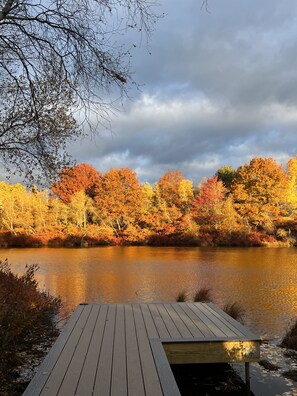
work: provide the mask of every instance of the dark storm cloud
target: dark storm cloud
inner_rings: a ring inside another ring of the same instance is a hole
[[[134,79],[145,84],[140,91],[132,92],[133,100],[126,105],[126,110],[112,118],[113,134],[107,133],[101,134],[94,144],[85,140],[73,147],[73,155],[80,161],[87,161],[103,171],[112,167],[129,166],[137,172],[142,181],[156,181],[168,168],[182,170],[184,175],[197,183],[204,176],[211,176],[221,165],[228,164],[236,167],[256,156],[271,156],[283,163],[297,152],[296,142],[297,120],[297,26],[296,21],[297,3],[292,0],[281,2],[273,0],[266,1],[209,0],[210,14],[200,10],[201,2],[194,0],[183,2],[175,0],[162,1],[162,9],[168,14],[159,23],[150,43],[150,54],[145,47],[135,51],[132,66],[135,71]]]

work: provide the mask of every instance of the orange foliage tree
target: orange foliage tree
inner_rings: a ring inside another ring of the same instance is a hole
[[[288,178],[282,166],[277,164],[272,158],[264,158],[258,157],[252,159],[250,163],[239,167],[235,175],[231,188],[233,195],[236,208],[240,215],[244,217],[251,225],[258,226],[269,229],[273,228],[273,223],[282,215],[286,215],[286,206],[288,194]]]
[[[95,190],[95,204],[97,221],[102,224],[107,224],[113,228],[117,235],[126,229],[131,224],[135,225],[138,221],[140,215],[143,209],[144,199],[141,182],[140,184],[135,172],[128,168],[123,168],[119,169],[112,169],[103,175],[97,184]]]
[[[189,180],[185,179],[181,172],[176,170],[171,171],[169,169],[160,179],[158,183],[159,186],[160,196],[165,202],[168,208],[175,208],[179,210],[182,214],[186,214],[189,210],[192,204],[194,196],[194,190],[192,182]]]
[[[64,202],[68,204],[71,200],[72,195],[82,190],[87,195],[92,198],[94,197],[95,186],[100,180],[101,174],[93,167],[85,163],[81,163],[73,167],[64,169],[59,176],[60,180],[52,183],[51,189],[55,195],[56,195]]]

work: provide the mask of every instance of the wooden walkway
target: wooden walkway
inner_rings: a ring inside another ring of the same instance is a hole
[[[74,395],[87,396],[91,395],[110,396],[176,396],[180,395],[170,367],[170,363],[184,364],[188,363],[241,362],[257,361],[260,357],[260,339],[239,323],[226,314],[212,303],[125,303],[121,304],[95,305],[79,305],[75,311],[23,395],[62,396]]]

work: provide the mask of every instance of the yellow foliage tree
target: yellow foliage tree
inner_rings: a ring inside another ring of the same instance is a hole
[[[288,212],[289,210],[290,215],[296,215],[297,209],[297,157],[292,157],[288,162],[287,166],[288,188]]]
[[[0,221],[3,228],[15,234],[19,231],[23,231],[32,232],[33,228],[32,203],[29,194],[26,189],[26,187],[20,184],[10,185],[4,182],[0,182]]]
[[[74,224],[80,228],[86,228],[88,221],[88,216],[92,213],[93,209],[93,201],[85,192],[81,190],[73,194],[70,201],[69,206],[69,215],[70,219]]]

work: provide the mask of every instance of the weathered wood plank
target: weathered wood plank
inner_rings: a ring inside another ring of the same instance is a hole
[[[198,319],[198,321],[202,321],[211,331],[216,337],[226,337],[226,334],[208,317],[201,311],[200,306],[199,307],[193,303],[187,303],[187,306],[191,309]]]
[[[141,303],[140,306],[144,320],[147,332],[148,337],[151,338],[158,338],[159,336],[159,335],[154,322],[151,314],[147,304],[145,304]]]
[[[108,309],[108,305],[98,305],[98,309],[100,309],[94,329],[91,339],[89,347],[82,371],[80,376],[78,386],[76,391],[76,395],[79,396],[92,395],[96,376],[97,369],[102,343],[107,314]]]
[[[164,306],[168,313],[171,319],[175,324],[178,329],[181,336],[182,337],[187,337],[185,338],[192,337],[192,334],[178,313],[174,308],[174,305],[169,303],[165,303]]]
[[[106,319],[101,349],[97,369],[93,395],[109,395],[110,393],[111,380],[112,364],[112,356],[114,340],[115,321],[116,305],[109,305]]]
[[[169,333],[170,337],[175,338],[179,338],[182,336],[181,335],[177,327],[177,323],[174,322],[171,318],[169,314],[164,305],[159,303],[160,304],[156,304],[156,306],[159,312],[160,316],[163,320],[167,330]],[[176,322],[178,321],[176,317]]]
[[[127,396],[127,378],[126,355],[126,345],[125,322],[125,317],[124,304],[116,304],[116,312],[115,331],[114,336],[113,359],[111,381],[111,396]]]
[[[239,337],[243,337],[246,335],[236,327],[231,324],[231,323],[227,321],[220,315],[215,311],[210,308],[209,304],[204,304],[204,308],[205,312],[212,316],[217,318],[219,325],[226,329],[226,327],[229,329],[235,334]]]
[[[242,334],[247,338],[250,339],[259,339],[259,337],[258,337],[245,326],[244,326],[239,322],[234,319],[228,315],[216,305],[213,303],[208,303],[206,307],[221,318],[219,319],[225,322],[223,323],[229,324],[236,328]]]
[[[170,337],[169,331],[167,329],[163,319],[160,314],[156,305],[157,304],[148,304],[148,307],[150,311],[154,322],[158,332],[160,338],[165,338]]]
[[[79,319],[84,307],[83,305],[79,305],[71,316],[61,333],[46,357],[42,363],[34,377],[28,386],[22,396],[38,396],[41,392],[56,363],[72,332],[76,324]]]
[[[212,336],[214,337],[215,335],[207,325],[193,312],[187,304],[188,303],[181,303],[179,304],[181,308],[187,315],[192,321],[198,330],[200,334],[200,335],[205,336],[211,337]],[[198,337],[200,336],[198,335],[197,335]]]
[[[64,348],[57,361],[55,366],[52,371],[44,387],[42,392],[42,396],[47,396],[58,395],[59,390],[61,386],[74,353],[76,349],[84,329],[91,311],[92,307],[91,305],[85,305],[79,319],[76,323],[76,325],[67,341]]]
[[[171,369],[166,355],[161,343],[159,340],[151,340],[151,346],[154,357],[155,362],[158,372],[163,392],[164,396],[181,396],[180,392],[177,385]]]
[[[144,396],[145,394],[143,376],[140,361],[138,343],[135,326],[135,321],[133,312],[133,308],[131,304],[125,304],[125,322],[126,344],[127,366],[127,371],[128,393],[129,396]]]
[[[177,303],[172,303],[171,306],[176,312],[179,316],[182,322],[186,327],[193,337],[203,337],[203,333],[198,328],[191,318],[191,314],[193,316],[192,310],[191,312],[187,306],[185,311],[181,306],[181,304],[176,302]]]
[[[87,353],[94,330],[99,310],[99,306],[92,305],[90,314],[75,350],[70,363],[68,367],[64,378],[58,394],[60,396],[73,396],[76,392],[76,390],[85,361]]]
[[[214,313],[207,309],[207,304],[203,303],[200,303],[199,308],[199,310],[209,318],[218,328],[224,332],[226,336],[231,338],[234,337],[239,336],[243,336],[243,334],[236,329],[229,325],[229,326],[221,320],[219,316],[215,315]]]
[[[143,313],[139,304],[133,304],[133,309],[135,325],[137,337],[139,348],[140,358],[143,375],[143,379],[145,387],[145,391],[146,395],[158,396],[162,396],[163,394],[160,383],[154,360],[152,353],[147,331],[145,324]]]

